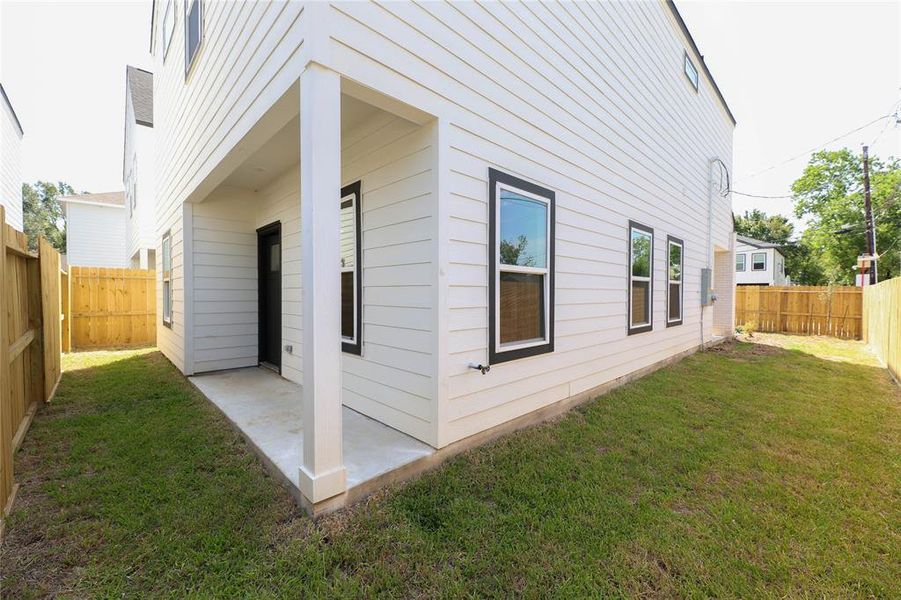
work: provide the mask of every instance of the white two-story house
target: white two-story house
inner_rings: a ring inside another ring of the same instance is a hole
[[[735,280],[737,285],[759,285],[778,286],[790,284],[790,278],[785,275],[785,258],[781,251],[779,245],[740,235],[737,238],[735,253]]]
[[[5,219],[7,223],[19,231],[23,230],[22,164],[21,151],[21,144],[24,132],[11,102],[1,83],[0,86],[0,204],[5,208]]]
[[[492,436],[532,423],[724,337],[733,332],[734,234],[726,180],[732,164],[733,116],[672,2],[492,3],[458,2],[227,2],[156,0],[152,22],[159,330],[159,349],[243,430],[301,502],[315,513],[342,505],[387,480],[411,474]]]
[[[128,66],[126,72],[126,100],[123,159],[123,184],[125,192],[126,224],[125,243],[126,265],[132,268],[153,268],[155,264],[156,230],[155,175],[154,133],[153,124],[153,73],[132,66]]]

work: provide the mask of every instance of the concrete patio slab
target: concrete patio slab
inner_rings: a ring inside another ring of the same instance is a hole
[[[301,387],[266,369],[255,367],[190,376],[190,381],[238,427],[265,456],[294,486],[298,488],[303,444],[303,423]],[[343,452],[348,490],[435,452],[432,447],[392,428],[343,406]]]

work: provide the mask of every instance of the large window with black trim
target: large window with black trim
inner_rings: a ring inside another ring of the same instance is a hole
[[[554,304],[555,192],[492,168],[489,172],[489,244],[490,248],[489,311],[489,359],[491,364],[554,351]]]
[[[162,260],[162,320],[164,325],[171,327],[172,323],[172,316],[173,298],[171,274],[171,233],[168,231],[163,235],[161,244]]]
[[[668,235],[667,245],[667,327],[681,325],[683,321],[683,282],[684,244],[682,240]]]
[[[360,355],[362,347],[361,341],[362,319],[362,273],[361,266],[362,260],[361,237],[361,182],[357,181],[341,189],[340,222],[340,257],[341,279],[341,325],[342,351]]]
[[[629,221],[629,277],[628,310],[628,334],[634,334],[652,330],[652,308],[653,272],[653,229],[635,222]]]

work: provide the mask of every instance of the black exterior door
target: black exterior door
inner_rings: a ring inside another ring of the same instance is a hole
[[[258,230],[259,308],[259,362],[275,367],[280,371],[281,363],[281,234],[280,223],[276,222]]]

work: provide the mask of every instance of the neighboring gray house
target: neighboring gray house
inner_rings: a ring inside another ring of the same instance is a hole
[[[125,232],[126,262],[129,267],[145,269],[155,267],[156,225],[154,133],[153,124],[153,73],[128,65],[126,73],[126,103],[123,160],[123,182],[125,193],[126,228]]]

